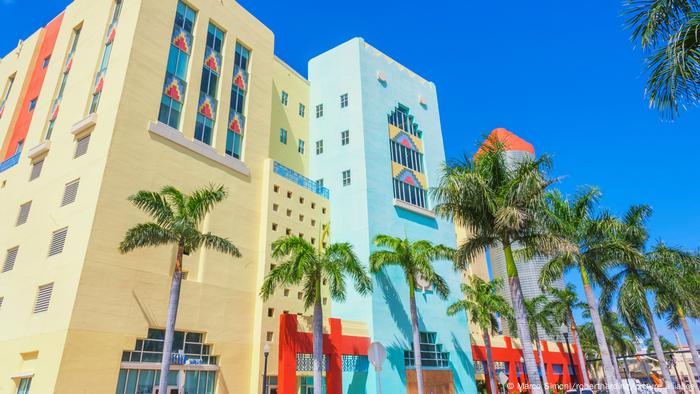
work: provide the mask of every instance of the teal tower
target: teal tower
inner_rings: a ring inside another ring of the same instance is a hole
[[[351,242],[361,260],[368,264],[370,254],[376,249],[372,241],[378,233],[405,237],[413,241],[422,239],[452,247],[457,245],[454,224],[436,216],[433,211],[434,204],[428,192],[438,181],[445,157],[435,85],[374,48],[360,38],[355,38],[314,58],[309,62],[310,108],[311,177],[329,189],[331,194],[331,238],[333,242]],[[343,393],[378,393],[378,379],[384,393],[405,393],[413,372],[408,286],[400,267],[391,267],[374,276],[374,292],[369,297],[350,292],[345,302],[332,304],[333,317],[366,322],[372,339],[385,345],[388,356],[378,377],[372,368],[361,376],[343,376]],[[466,314],[450,317],[445,314],[448,305],[460,298],[461,277],[449,261],[435,262],[437,272],[447,280],[452,294],[444,301],[425,286],[416,294],[426,393],[443,391],[437,388],[453,385],[455,393],[476,393],[471,346]]]

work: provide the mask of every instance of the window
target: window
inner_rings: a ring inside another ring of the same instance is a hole
[[[316,150],[315,148],[316,154],[317,155],[319,155],[323,153],[323,140],[317,140],[315,144]]]
[[[191,8],[180,1],[177,6],[177,10],[172,33],[163,92],[162,95],[158,118],[160,122],[168,125],[178,130],[186,91],[186,79],[193,39],[192,33],[196,17],[196,12]]]
[[[272,229],[273,231],[277,231],[278,225],[276,223],[272,223]]]
[[[319,188],[325,187],[324,186],[324,179],[322,178],[320,178],[316,180],[316,183]]]
[[[31,181],[39,177],[43,166],[44,161],[43,159],[33,163],[32,166],[29,180]]]
[[[286,130],[283,128],[281,128],[280,131],[280,142],[284,144],[287,144],[287,130]]]
[[[286,106],[288,105],[288,94],[284,91],[282,91],[281,94],[281,103]]]
[[[424,172],[423,165],[423,154],[400,143],[394,140],[390,140],[391,153],[391,157],[393,161],[418,172]],[[404,138],[408,138],[406,135]]]
[[[18,385],[17,394],[29,394],[31,383],[32,377],[27,377],[29,378],[21,378]]]
[[[5,261],[3,265],[2,272],[4,273],[12,270],[16,261],[17,256],[19,247],[17,246],[7,250],[6,255]]]
[[[27,221],[31,206],[32,202],[30,201],[25,203],[20,206],[19,213],[17,218],[16,225],[17,226],[24,224]]]
[[[273,338],[273,332],[269,331],[266,334],[266,341],[268,342],[272,342]]]
[[[301,103],[299,103],[299,108],[298,113],[301,118],[305,117],[305,105]]]
[[[73,30],[69,51],[64,62],[64,67],[59,86],[54,96],[50,111],[48,124],[44,136],[44,140],[49,140],[53,131],[60,107],[61,102],[70,71],[72,67],[74,55],[81,29],[80,28]]]
[[[273,317],[274,315],[274,308],[268,308],[267,313],[268,317]]]
[[[13,73],[8,79],[6,84],[1,98],[0,99],[0,118],[1,118],[4,112],[5,106],[5,104],[12,90],[12,89],[14,82],[15,76]]]
[[[289,217],[291,217],[292,212],[291,209],[287,209],[286,211],[286,215]]]
[[[249,78],[248,67],[251,55],[250,50],[243,46],[241,43],[237,42],[235,51],[233,77],[231,89],[231,96],[226,141],[225,153],[240,160],[242,156],[242,147],[245,124],[244,110]]]
[[[321,118],[323,115],[323,104],[318,104],[316,107],[316,118]]]
[[[30,101],[28,109],[28,112],[32,112],[35,109],[37,101],[37,98],[35,98]]]
[[[349,130],[345,130],[341,132],[341,145],[348,145],[349,143]]]
[[[37,313],[44,312],[48,310],[52,294],[53,287],[53,283],[49,283],[38,287],[37,294],[33,310],[33,313]]]
[[[427,194],[425,190],[412,184],[407,183],[395,178],[393,180],[393,186],[394,198],[426,209]]]
[[[273,191],[276,193],[280,192],[279,191],[279,187],[278,185],[274,185],[273,187]]]
[[[340,107],[342,108],[346,108],[348,105],[348,95],[347,93],[340,95]]]
[[[4,299],[5,298],[0,296],[0,310],[2,309],[2,305],[4,300]]]
[[[298,292],[297,295],[298,300],[302,300],[303,298],[303,292]]]
[[[53,232],[50,244],[49,251],[48,255],[51,256],[62,253],[67,235],[68,227]]]
[[[90,134],[79,139],[78,140],[76,145],[76,149],[74,154],[74,158],[77,158],[85,154],[87,151],[90,139]]]
[[[390,124],[395,126],[400,129],[420,138],[422,138],[422,132],[418,129],[418,125],[414,123],[414,117],[411,115],[409,115],[409,108],[400,104],[397,108],[388,115],[388,120]]]
[[[442,344],[437,343],[437,334],[434,332],[420,332],[420,344],[421,358],[423,367],[438,368],[449,368],[449,352],[444,352]],[[404,351],[404,361],[406,367],[415,367],[415,362],[414,353],[411,349]]]
[[[279,208],[279,205],[277,204],[273,204],[273,211],[277,212]]]
[[[288,297],[289,295],[289,289],[284,289],[284,292],[283,293],[285,297]]]
[[[554,376],[555,375],[562,375],[563,373],[563,364],[552,364],[552,368]]]
[[[111,22],[107,30],[104,42],[104,46],[102,56],[97,74],[96,74],[89,112],[91,114],[97,111],[99,103],[110,58],[113,46],[113,42],[116,34],[116,29],[122,6],[122,0],[116,0],[113,9]]]
[[[224,33],[211,23],[208,26],[207,38],[204,56],[197,115],[196,118],[194,138],[211,146],[212,135],[217,108],[217,89],[221,68],[221,49],[224,38]]]
[[[79,179],[68,183],[65,185],[64,192],[61,204],[61,206],[67,205],[75,201],[77,194],[79,183]]]
[[[350,170],[346,170],[342,172],[342,184],[343,186],[347,186],[351,184],[351,175]]]
[[[50,55],[43,59],[42,66],[43,69],[47,68],[50,62],[51,55],[50,57]]]
[[[424,171],[424,160],[419,141],[421,134],[407,107],[400,105],[388,116],[388,123],[400,129],[391,131],[390,147],[391,161],[405,167],[393,179],[393,192],[394,198],[422,208],[427,208],[427,187],[421,179],[421,175]]]
[[[298,153],[303,154],[304,154],[305,148],[305,144],[304,140],[299,139],[298,142]]]

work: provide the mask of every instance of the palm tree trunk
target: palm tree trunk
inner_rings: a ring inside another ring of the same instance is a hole
[[[506,264],[509,288],[512,301],[518,334],[521,344],[526,371],[531,388],[531,394],[543,394],[543,390],[539,383],[539,377],[537,373],[537,364],[534,355],[531,338],[529,332],[528,318],[524,303],[524,298],[510,244],[504,242],[504,253]]]
[[[580,341],[576,324],[572,312],[569,308],[569,317],[571,324],[570,326],[571,334],[575,344],[580,365],[581,373],[583,380],[584,387],[589,387],[590,385],[585,357],[581,348]]]
[[[497,383],[497,378],[494,364],[492,354],[491,342],[490,337],[488,330],[484,330],[483,338],[484,340],[486,352],[488,374],[490,378],[489,380],[490,390],[491,394],[498,394]]]
[[[698,354],[697,348],[695,344],[694,338],[687,322],[684,311],[680,305],[677,305],[677,310],[679,317],[680,323],[682,327],[695,367],[697,375],[700,376],[700,358]]]
[[[320,286],[316,286],[319,290],[317,293],[316,300],[314,304],[313,327],[313,372],[314,394],[322,394],[323,390],[323,379],[322,375],[323,363],[323,316],[320,290]]]
[[[622,383],[622,379],[619,367],[618,359],[616,353],[614,349],[611,345],[610,350],[611,361],[613,365],[616,377],[620,383],[621,381]]]
[[[549,392],[549,387],[547,379],[546,369],[541,348],[541,342],[537,337],[536,341],[539,360],[539,368],[541,372],[541,378],[544,392],[547,393]]]
[[[423,386],[423,379],[422,360],[420,348],[420,336],[417,313],[417,310],[415,298],[415,288],[414,279],[409,280],[409,297],[411,320],[414,358],[415,362],[416,382],[418,394],[423,394],[424,389]]]
[[[645,318],[647,323],[648,329],[659,364],[666,386],[666,388],[669,393],[673,393],[675,391],[673,381],[671,377],[663,350],[653,318]],[[649,311],[648,304],[645,303],[647,311]],[[649,314],[650,317],[650,311]]]
[[[603,366],[603,371],[605,380],[608,386],[608,390],[611,394],[615,394],[619,393],[620,382],[617,379],[611,360],[608,344],[604,333],[596,299],[594,294],[585,268],[579,264],[582,280],[587,301],[589,308],[591,319],[600,351],[600,355]]]
[[[175,327],[178,309],[181,285],[182,273],[182,261],[184,250],[184,245],[180,241],[177,252],[174,272],[172,278],[169,297],[168,312],[164,338],[160,377],[159,382],[159,393],[163,394],[167,393],[168,374],[171,363],[171,355],[173,343]]]

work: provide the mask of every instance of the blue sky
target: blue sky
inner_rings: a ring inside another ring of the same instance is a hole
[[[374,1],[358,0],[351,2],[242,0],[242,5],[276,33],[276,54],[305,76],[308,59],[352,37],[360,36],[401,63],[436,84],[439,97],[443,132],[448,157],[456,157],[463,152],[473,152],[479,137],[497,127],[505,127],[534,144],[538,153],[546,152],[554,156],[555,174],[566,177],[559,187],[566,192],[574,192],[578,185],[596,185],[604,191],[603,206],[619,213],[633,203],[648,203],[655,209],[650,224],[651,239],[691,249],[700,248],[700,211],[698,207],[697,156],[700,143],[700,109],[691,109],[674,122],[663,122],[655,111],[649,109],[644,98],[643,55],[629,42],[620,1],[598,0],[571,3],[558,0],[542,0],[534,7],[528,2],[511,1],[441,1],[433,3],[409,1]],[[69,1],[62,0],[42,1],[41,7],[30,1],[0,0],[0,25],[5,33],[0,36],[0,54],[15,48],[18,39],[26,37],[62,10]],[[700,325],[694,323],[694,332],[700,338]],[[578,283],[576,276],[570,276],[571,283]],[[669,331],[660,327],[663,334],[669,336]]]

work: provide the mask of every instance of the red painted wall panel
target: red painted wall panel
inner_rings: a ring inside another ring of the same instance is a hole
[[[47,68],[42,67],[44,59],[52,54],[63,17],[63,12],[48,24],[42,31],[41,36],[40,48],[32,66],[29,84],[24,94],[19,100],[19,105],[15,108],[16,118],[8,146],[4,156],[4,160],[12,156],[16,153],[18,143],[26,138],[33,116],[34,111],[28,111],[30,103],[33,99],[38,98],[42,88]]]

